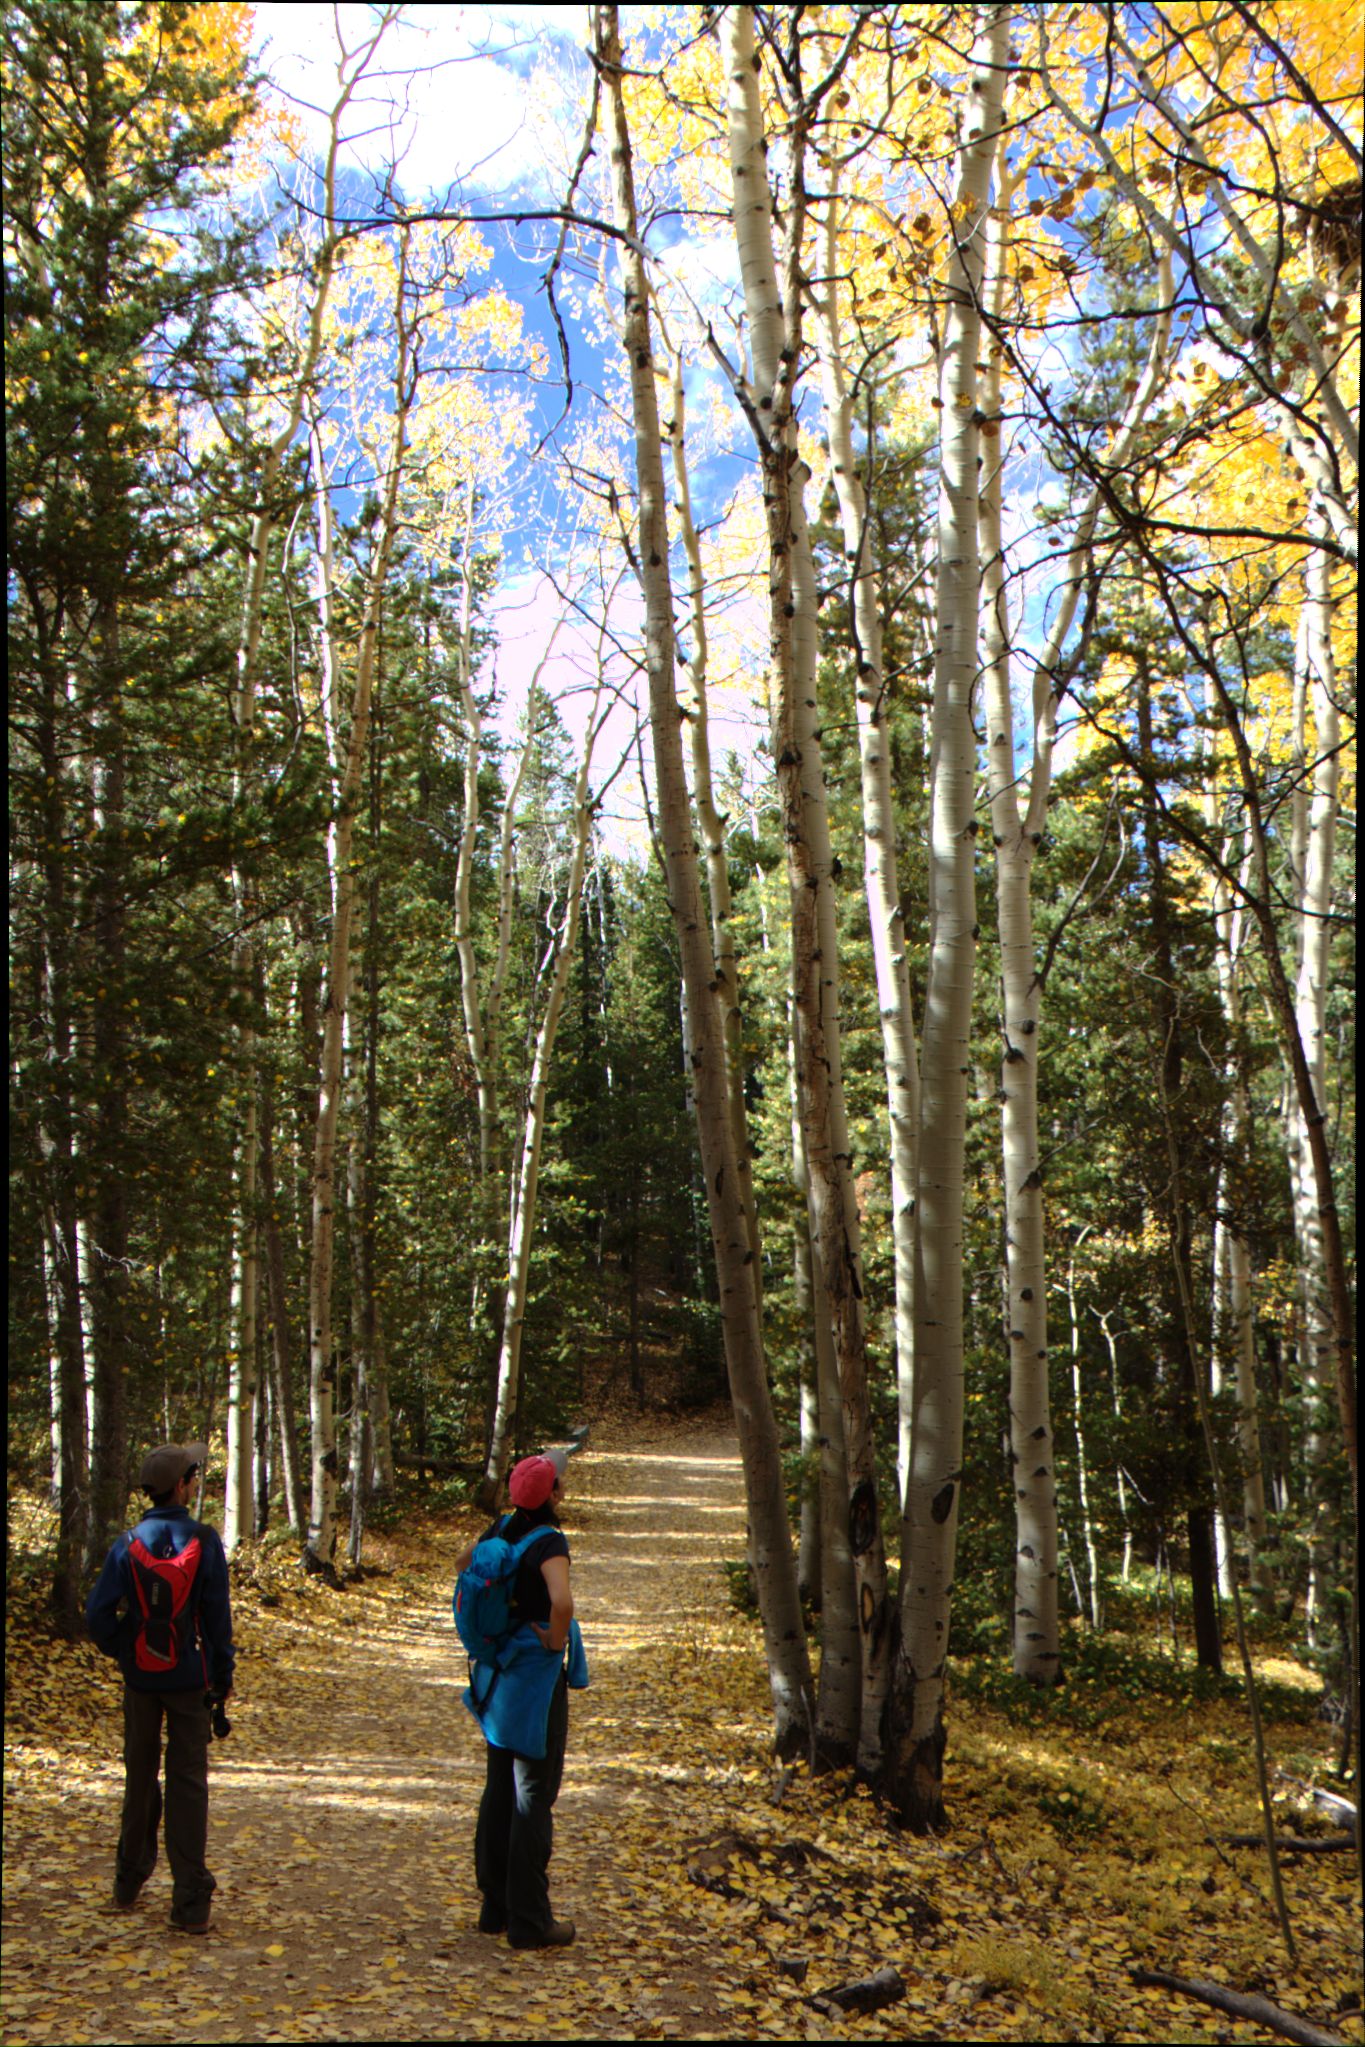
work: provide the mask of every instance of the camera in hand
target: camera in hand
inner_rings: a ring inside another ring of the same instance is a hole
[[[220,1739],[226,1738],[231,1732],[231,1725],[225,1712],[225,1695],[209,1690],[205,1694],[205,1705],[210,1715],[212,1735]]]

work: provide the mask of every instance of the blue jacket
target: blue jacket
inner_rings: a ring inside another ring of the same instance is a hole
[[[516,1630],[500,1653],[497,1667],[479,1662],[471,1663],[471,1686],[463,1693],[465,1704],[477,1720],[489,1744],[535,1760],[545,1757],[549,1707],[566,1658],[549,1653],[529,1623]],[[577,1619],[571,1621],[566,1646],[568,1684],[577,1690],[589,1686],[588,1664]]]
[[[160,1692],[213,1689],[222,1694],[232,1687],[234,1657],[227,1562],[220,1537],[214,1529],[193,1519],[185,1507],[151,1508],[133,1530],[115,1540],[86,1605],[87,1628],[100,1651],[118,1660],[128,1686],[137,1691]],[[197,1535],[202,1552],[190,1605],[191,1625],[180,1625],[181,1651],[176,1668],[164,1675],[137,1669],[133,1655],[138,1608],[127,1550],[134,1535],[155,1555],[177,1554]]]

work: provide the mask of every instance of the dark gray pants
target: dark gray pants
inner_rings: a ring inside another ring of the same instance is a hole
[[[115,1876],[120,1889],[131,1893],[145,1883],[156,1863],[163,1802],[161,1780],[161,1737],[163,1717],[166,1727],[164,1823],[166,1850],[173,1880],[172,1919],[192,1924],[207,1918],[215,1882],[205,1863],[208,1809],[208,1757],[211,1729],[203,1691],[143,1692],[124,1685],[124,1729],[125,1794]]]
[[[553,1921],[547,1876],[553,1841],[552,1809],[561,1786],[568,1730],[567,1681],[562,1673],[549,1706],[546,1757],[534,1760],[488,1744],[486,1781],[477,1823],[475,1845],[476,1878],[483,1896],[485,1924],[504,1919],[511,1939],[533,1941],[545,1935]]]

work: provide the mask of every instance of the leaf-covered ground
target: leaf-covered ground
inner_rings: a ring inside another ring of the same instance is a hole
[[[851,1782],[776,1770],[766,1752],[767,1700],[754,1629],[728,1610],[721,1560],[743,1556],[741,1482],[733,1437],[722,1424],[631,1423],[599,1431],[574,1466],[566,1518],[593,1685],[572,1697],[569,1762],[557,1814],[553,1902],[579,1924],[579,1944],[555,1955],[517,1955],[477,1933],[471,1847],[483,1745],[460,1701],[465,1672],[448,1618],[452,1559],[477,1524],[473,1512],[407,1521],[366,1548],[377,1573],[339,1593],[300,1578],[287,1545],[258,1547],[233,1571],[241,1659],[231,1738],[213,1750],[210,1862],[219,1880],[211,1935],[189,1942],[168,1932],[169,1877],[161,1864],[133,1915],[108,1906],[121,1786],[118,1679],[90,1648],[53,1642],[20,1573],[8,1607],[3,1974],[5,2041],[442,2040],[476,2038],[877,2038],[1252,2041],[1274,2036],[1129,1979],[1136,1963],[1256,1991],[1350,2040],[1360,2040],[1360,1905],[1352,1856],[1291,1860],[1285,1872],[1300,1954],[1294,1969],[1280,1948],[1262,1855],[1222,1840],[1257,1823],[1243,1713],[1231,1700],[1183,1706],[1113,1687],[1060,1718],[959,1696],[950,1713],[951,1834],[927,1843],[900,1835]],[[1302,1716],[1271,1723],[1276,1760],[1300,1774],[1324,1773],[1332,1732]],[[837,2012],[820,1994],[890,1965],[900,1969],[907,1997],[866,2017]],[[22,1561],[26,1530],[17,1512],[11,1552]]]

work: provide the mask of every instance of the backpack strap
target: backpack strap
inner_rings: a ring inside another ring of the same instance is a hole
[[[481,1722],[488,1708],[498,1681],[506,1667],[499,1654],[490,1662],[478,1663],[469,1658],[469,1694],[476,1717]],[[539,1537],[557,1532],[554,1524],[544,1524],[531,1530],[516,1543],[509,1546],[518,1566]],[[490,1669],[492,1673],[486,1691],[479,1697],[476,1672],[480,1668]],[[506,1527],[510,1514],[501,1525]]]

